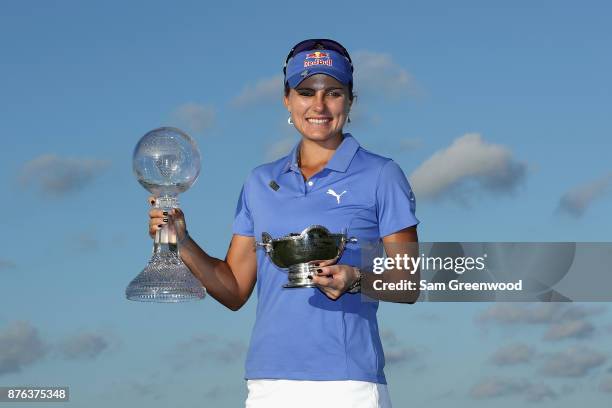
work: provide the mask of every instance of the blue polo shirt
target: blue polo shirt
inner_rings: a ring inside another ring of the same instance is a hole
[[[401,168],[392,160],[372,153],[362,148],[350,134],[344,134],[344,139],[324,169],[305,182],[297,164],[298,143],[289,155],[274,162],[257,167],[249,175],[240,194],[233,226],[233,234],[253,236],[260,242],[263,231],[275,238],[298,232],[313,224],[323,225],[334,234],[346,229],[349,236],[356,236],[360,243],[348,245],[337,264],[361,265],[361,246],[367,242],[379,242],[382,237],[417,224],[414,195]],[[335,301],[330,300],[318,288],[283,289],[282,285],[287,282],[287,273],[272,263],[262,248],[257,250],[257,292],[258,300],[255,323],[246,362],[246,379],[332,380],[355,380],[386,383],[383,370],[384,358],[376,317],[378,302],[364,302],[359,294],[345,294]],[[270,187],[271,180],[280,187],[276,190]]]

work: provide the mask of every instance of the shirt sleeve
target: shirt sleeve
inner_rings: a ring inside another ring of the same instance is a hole
[[[233,234],[248,236],[254,236],[254,226],[252,216],[249,208],[247,195],[248,189],[249,178],[242,187],[236,209],[232,228]]]
[[[415,215],[416,204],[413,192],[405,175],[400,167],[394,161],[390,160],[383,166],[379,177],[376,195],[377,205],[377,214],[379,230],[379,235],[381,238],[399,231],[405,228],[417,225],[419,222]]]

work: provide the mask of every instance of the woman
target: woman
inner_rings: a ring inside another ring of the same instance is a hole
[[[246,407],[303,407],[391,407],[383,371],[384,359],[376,318],[377,301],[363,301],[359,288],[373,298],[414,303],[419,291],[391,294],[372,291],[372,280],[382,278],[388,281],[419,278],[404,271],[393,271],[384,276],[374,276],[356,267],[362,266],[360,249],[348,246],[338,263],[324,261],[319,264],[316,275],[311,278],[317,288],[283,289],[287,274],[274,266],[263,251],[255,249],[255,240],[265,231],[275,238],[298,232],[313,224],[323,225],[335,233],[346,229],[362,243],[383,241],[387,255],[410,252],[409,244],[417,241],[414,197],[402,170],[391,160],[368,152],[349,134],[343,132],[353,101],[353,66],[349,55],[342,45],[332,40],[315,39],[301,42],[292,49],[286,60],[284,103],[290,114],[288,121],[301,134],[301,140],[288,156],[253,169],[243,187],[238,203],[233,228],[233,236],[225,260],[214,258],[205,253],[187,234],[184,216],[178,208],[171,215],[156,209],[150,211],[150,236],[170,220],[176,223],[183,261],[207,289],[210,295],[232,310],[238,310],[248,299],[256,283],[258,296],[257,315],[246,363],[246,376],[249,392]]]

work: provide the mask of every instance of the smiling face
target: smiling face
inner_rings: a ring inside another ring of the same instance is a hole
[[[351,106],[351,101],[348,87],[330,76],[323,74],[316,74],[304,80],[294,89],[290,89],[289,94],[284,98],[284,102],[291,115],[295,128],[307,139],[320,142],[329,140],[341,134]]]

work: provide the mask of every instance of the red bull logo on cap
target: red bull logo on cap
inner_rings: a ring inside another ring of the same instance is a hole
[[[332,66],[334,61],[330,58],[328,53],[324,52],[316,51],[317,52],[310,53],[306,55],[304,63],[304,68],[317,65],[323,65]]]
[[[324,52],[317,51],[306,55],[306,59],[313,59],[328,58],[329,56],[329,54]]]

